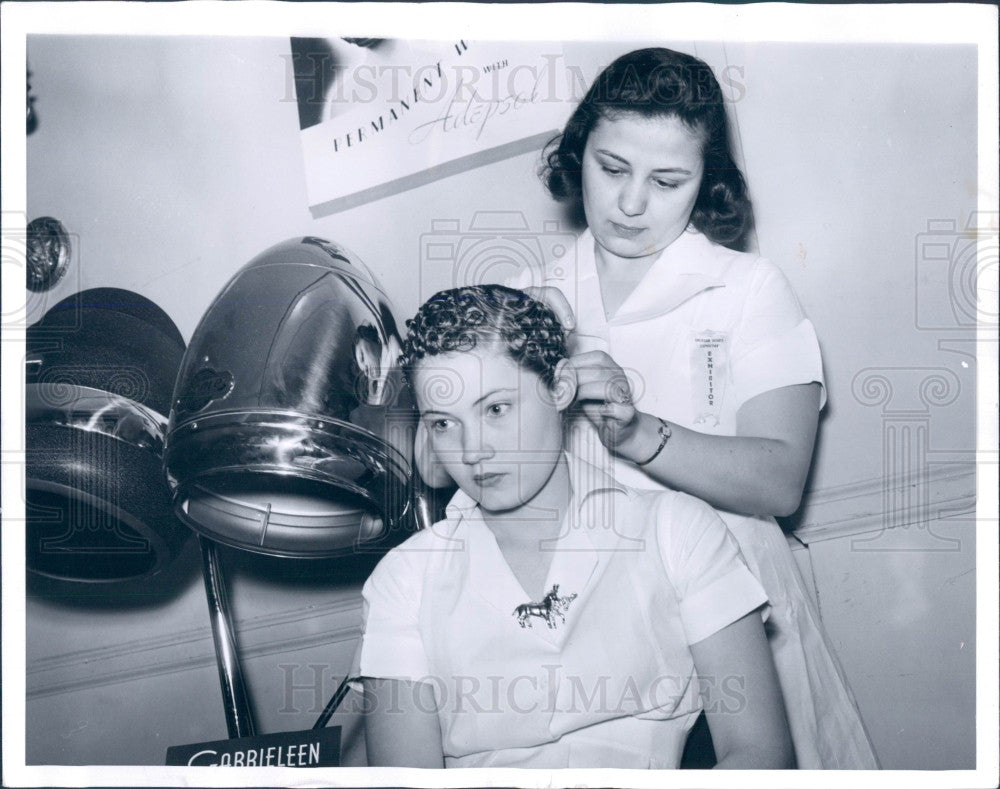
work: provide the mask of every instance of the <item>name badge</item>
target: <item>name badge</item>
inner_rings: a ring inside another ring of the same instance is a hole
[[[720,423],[721,408],[728,376],[728,362],[729,338],[725,333],[705,331],[695,334],[691,353],[692,389],[694,423],[716,426]]]

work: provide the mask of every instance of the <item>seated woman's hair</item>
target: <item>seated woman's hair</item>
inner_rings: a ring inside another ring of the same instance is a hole
[[[752,222],[752,210],[743,176],[732,157],[729,129],[722,91],[710,67],[698,58],[664,48],[648,48],[631,52],[617,59],[599,75],[568,121],[563,132],[549,143],[540,175],[554,199],[579,203],[582,195],[582,168],[584,151],[589,134],[600,119],[615,119],[631,113],[648,118],[677,118],[703,138],[704,175],[691,218],[692,225],[713,241],[738,249],[743,248]]]
[[[473,351],[482,342],[499,343],[518,364],[536,373],[549,387],[553,384],[556,365],[567,355],[564,331],[554,313],[546,306],[521,291],[498,285],[482,285],[457,288],[439,292],[424,303],[413,318],[406,322],[407,334],[400,363],[412,383],[412,367],[421,359],[442,354]]]

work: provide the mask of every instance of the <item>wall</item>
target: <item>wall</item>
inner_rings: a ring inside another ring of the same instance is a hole
[[[949,302],[946,271],[918,266],[929,220],[964,222],[975,201],[975,51],[958,48],[819,47],[699,45],[709,62],[743,68],[743,89],[733,106],[757,212],[759,246],[787,272],[822,338],[829,392],[807,503],[790,524],[808,551],[820,605],[886,767],[971,767],[974,718],[974,530],[967,516],[973,501],[974,359],[952,351],[969,333],[958,318],[942,325]],[[477,211],[520,211],[536,233],[561,216],[534,178],[535,154],[524,155],[315,221],[308,214],[295,104],[287,100],[286,39],[32,37],[28,49],[40,128],[28,140],[28,216],[54,215],[79,236],[79,254],[69,278],[33,304],[33,314],[78,289],[110,284],[147,294],[169,313],[187,339],[218,289],[246,260],[276,241],[303,233],[330,237],[352,248],[371,266],[404,314],[452,277],[420,256],[435,220],[455,220],[466,234]],[[225,728],[196,550],[193,542],[165,578],[140,588],[80,591],[32,579],[28,602],[28,763],[159,763],[167,745],[224,737]],[[236,619],[260,731],[307,729],[349,665],[360,619],[358,592],[368,562],[288,563],[226,553]],[[345,706],[345,762],[364,763],[350,698]],[[581,48],[584,73],[593,74],[618,46]],[[931,691],[912,693],[913,676]],[[912,445],[896,438],[904,434],[924,437]]]
[[[940,309],[950,302],[946,288],[969,276],[976,258],[960,235],[976,208],[976,54],[970,47],[770,45],[729,50],[732,61],[745,64],[747,91],[739,109],[748,180],[754,193],[760,248],[783,266],[821,337],[829,398],[810,482],[812,493],[792,524],[808,547],[824,622],[845,667],[884,766],[924,769],[973,764],[975,633],[974,421],[975,401],[974,298],[959,285],[950,300],[960,306],[957,316]],[[931,261],[928,249],[947,244],[951,259]],[[954,229],[929,233],[931,222]]]

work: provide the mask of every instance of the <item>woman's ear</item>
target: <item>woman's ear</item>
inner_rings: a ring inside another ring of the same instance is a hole
[[[559,411],[563,411],[571,405],[576,395],[578,383],[577,373],[569,358],[564,358],[556,365],[551,391],[554,404]]]

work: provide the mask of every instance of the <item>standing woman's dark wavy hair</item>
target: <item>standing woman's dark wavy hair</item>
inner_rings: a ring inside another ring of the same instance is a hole
[[[589,134],[600,118],[613,119],[626,114],[636,114],[649,118],[676,117],[703,137],[704,173],[690,223],[714,242],[736,249],[743,249],[752,224],[752,209],[743,176],[732,157],[727,117],[721,89],[710,67],[698,58],[664,48],[648,48],[631,52],[617,59],[599,75],[569,120],[562,134],[549,143],[540,175],[554,199],[579,203],[582,197],[582,167],[584,151]]]

